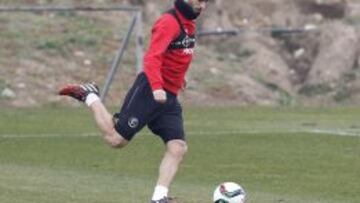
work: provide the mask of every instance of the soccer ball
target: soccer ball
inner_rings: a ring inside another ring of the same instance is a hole
[[[231,182],[227,182],[220,184],[215,190],[213,196],[213,202],[216,203],[245,203],[246,194],[244,189],[238,184]]]

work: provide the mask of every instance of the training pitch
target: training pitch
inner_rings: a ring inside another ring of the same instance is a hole
[[[181,203],[211,203],[213,190],[220,182],[229,181],[240,183],[248,193],[248,203],[360,203],[360,108],[263,108],[259,107],[229,108],[204,108],[184,107],[184,115],[189,147],[189,151],[171,189],[171,195],[177,197]],[[156,179],[159,162],[164,148],[160,139],[150,134],[149,130],[143,130],[124,150],[114,150],[106,146],[99,136],[90,112],[84,108],[49,107],[34,109],[0,109],[0,203],[147,203],[152,193]]]

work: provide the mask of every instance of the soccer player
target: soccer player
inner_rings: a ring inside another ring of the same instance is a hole
[[[117,113],[113,116],[109,113],[99,98],[99,88],[94,84],[88,83],[83,85],[69,84],[63,87],[58,94],[69,96],[86,103],[92,111],[97,124],[101,131],[104,139],[112,148],[121,148],[127,145],[138,131],[139,132],[146,124],[150,130],[161,138],[166,146],[166,150],[160,165],[158,178],[151,201],[151,203],[169,203],[173,201],[168,196],[168,191],[180,164],[187,150],[187,146],[184,131],[182,113],[182,108],[177,99],[178,91],[183,88],[185,84],[185,76],[193,57],[195,42],[195,34],[196,26],[194,21],[207,6],[208,0],[175,0],[173,8],[159,17],[153,26],[150,45],[144,58],[144,71],[139,73],[133,85],[127,94],[119,113]]]

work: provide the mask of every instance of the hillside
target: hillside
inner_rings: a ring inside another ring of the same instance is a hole
[[[356,0],[246,0],[242,1],[230,0],[213,0],[204,15],[198,22],[202,30],[226,29],[237,30],[240,34],[236,36],[204,37],[200,38],[194,63],[188,75],[188,89],[180,96],[185,103],[199,105],[245,105],[249,104],[270,105],[356,105],[360,99],[359,42],[360,7]],[[72,82],[94,81],[102,86],[119,44],[124,37],[130,20],[129,14],[115,12],[78,13],[58,12],[31,13],[0,13],[0,94],[0,106],[33,106],[57,104],[64,100],[56,95],[56,91],[61,84]],[[28,5],[91,5],[108,6],[114,4],[135,5],[144,9],[144,34],[147,43],[150,26],[156,17],[170,5],[171,1],[156,0],[148,1],[137,0],[111,1],[69,1],[52,0],[12,1],[0,0],[1,6]],[[134,39],[132,39],[114,82],[107,101],[109,105],[118,105],[135,76]]]

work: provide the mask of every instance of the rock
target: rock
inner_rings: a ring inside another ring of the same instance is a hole
[[[26,84],[24,83],[18,83],[17,86],[19,89],[25,89],[26,88]]]
[[[92,61],[89,59],[85,59],[83,62],[84,65],[88,66],[92,65]]]
[[[354,28],[341,22],[337,22],[333,23],[330,23],[322,27],[322,33],[319,40],[320,40],[319,51],[317,58],[316,58],[307,78],[306,83],[307,86],[312,85],[320,85],[327,84],[331,88],[329,84],[336,85],[344,74],[352,70],[357,59],[357,48],[358,40],[356,32]]]
[[[296,50],[293,54],[295,59],[298,59],[305,54],[306,50],[304,48],[300,48]]]
[[[232,85],[232,89],[234,90],[238,98],[237,100],[242,102],[242,104],[261,105],[276,105],[279,100],[272,90],[268,88],[259,82],[252,78],[247,75],[233,75],[230,80]]]
[[[251,50],[256,50],[253,54],[244,61],[247,72],[251,77],[255,78],[266,85],[270,85],[276,89],[279,89],[288,93],[291,94],[293,88],[289,78],[290,78],[290,70],[285,62],[281,57],[276,51],[276,46],[272,44],[271,38],[263,38],[263,42],[264,41],[269,41],[264,43],[260,43],[262,40],[256,37],[254,38],[249,38],[244,42],[244,46]]]
[[[1,97],[7,99],[12,99],[16,97],[16,95],[14,91],[9,88],[5,88],[1,93]]]

